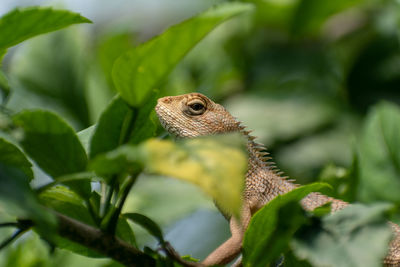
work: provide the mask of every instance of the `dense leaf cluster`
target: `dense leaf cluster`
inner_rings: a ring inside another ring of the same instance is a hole
[[[21,58],[16,57],[8,71],[0,69],[0,89],[3,96],[0,117],[0,263],[30,266],[60,264],[65,260],[56,253],[50,257],[44,248],[61,249],[92,258],[107,258],[105,266],[139,263],[162,266],[190,265],[196,259],[178,256],[173,247],[184,253],[194,247],[200,247],[201,253],[193,253],[197,259],[212,250],[207,243],[211,236],[201,232],[191,241],[182,234],[170,240],[165,227],[193,209],[190,203],[196,201],[197,193],[179,184],[168,185],[167,179],[152,180],[153,175],[168,176],[193,183],[214,200],[225,214],[239,215],[246,161],[243,139],[235,135],[175,141],[154,139],[162,131],[154,112],[157,97],[200,90],[219,102],[225,100],[226,106],[247,123],[270,148],[281,166],[292,176],[309,181],[319,173],[319,180],[331,184],[313,183],[276,198],[255,214],[245,235],[242,258],[244,266],[264,266],[282,264],[286,266],[380,266],[391,237],[387,219],[397,222],[400,197],[400,116],[398,87],[400,83],[398,34],[399,4],[394,1],[367,3],[358,0],[325,2],[316,0],[282,1],[253,1],[224,3],[204,11],[170,27],[158,36],[140,44],[131,33],[113,33],[98,42],[88,57],[81,48],[87,46],[86,39],[76,31],[62,31],[34,40],[36,44]],[[12,10],[0,18],[0,61],[4,58],[9,48],[32,37],[64,28],[73,24],[90,23],[88,19],[70,11],[39,7]],[[301,199],[314,190],[351,202],[362,202],[331,215],[329,204],[312,212],[306,212],[298,205]],[[10,244],[27,231],[31,234],[27,240],[20,239],[10,249]],[[216,223],[210,226],[213,238],[221,232]],[[171,187],[185,197],[185,204],[175,200],[177,194]],[[142,237],[151,235],[158,243],[144,242]],[[186,218],[189,226],[196,225],[198,217]],[[178,223],[178,231],[188,231]],[[135,225],[141,226],[148,233],[144,234]],[[38,109],[42,102],[51,106]],[[35,248],[31,254],[24,248]]]

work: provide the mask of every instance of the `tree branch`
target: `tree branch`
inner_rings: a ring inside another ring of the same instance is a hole
[[[155,266],[156,262],[153,258],[140,251],[129,244],[114,236],[105,233],[98,229],[80,222],[76,220],[63,215],[59,213],[56,213],[58,221],[58,233],[63,237],[83,245],[91,249],[117,261],[127,266]]]

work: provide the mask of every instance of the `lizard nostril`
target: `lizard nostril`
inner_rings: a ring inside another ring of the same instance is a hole
[[[170,97],[165,97],[161,98],[157,101],[159,102],[166,103],[164,104],[169,104],[172,100],[172,98]]]

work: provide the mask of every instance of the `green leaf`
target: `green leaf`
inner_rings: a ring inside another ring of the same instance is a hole
[[[141,166],[143,161],[140,154],[140,150],[136,147],[131,145],[125,145],[116,149],[104,154],[99,155],[89,162],[88,169],[95,171],[96,174],[102,177],[107,179],[113,175],[130,173],[134,171],[136,168]]]
[[[57,238],[54,242],[55,245],[59,248],[66,250],[71,251],[77,254],[92,258],[101,258],[105,256],[95,251],[90,249],[85,246],[80,244],[61,237],[57,236]]]
[[[297,188],[283,195],[279,195],[272,200],[255,214],[251,220],[244,237],[243,248],[243,260],[244,266],[265,266],[272,261],[278,259],[280,255],[287,246],[290,239],[294,233],[306,220],[302,209],[299,203],[299,201],[312,192],[319,191],[327,187],[327,184],[319,183],[314,183]]]
[[[289,251],[284,254],[284,266],[288,266],[305,267],[312,267],[312,266],[309,262],[305,260],[301,260],[296,257],[293,253],[293,252],[289,250]]]
[[[143,227],[161,243],[165,243],[163,236],[162,231],[158,225],[152,220],[146,216],[138,213],[124,213],[126,214],[122,214],[122,216]]]
[[[62,266],[60,263],[65,261],[65,257],[58,257],[52,254],[47,243],[38,235],[34,232],[29,232],[29,234],[24,235],[19,242],[16,242],[2,251],[2,266],[6,267],[17,266],[31,267],[38,266]]]
[[[382,260],[387,252],[389,242],[392,236],[392,232],[384,216],[392,206],[388,204],[375,204],[370,206],[366,206],[361,204],[352,204],[346,208],[328,216],[324,217],[321,221],[315,219],[314,224],[302,228],[291,242],[291,246],[295,255],[301,259],[307,259],[314,266],[352,267],[359,266],[374,267],[382,266]]]
[[[244,185],[244,176],[247,169],[247,155],[245,152],[245,147],[241,136],[233,134],[184,140],[176,143],[171,141],[151,139],[144,142],[138,146],[126,145],[102,155],[100,155],[90,162],[89,169],[93,170],[100,175],[108,175],[128,172],[144,166],[146,171],[150,173],[172,177],[193,183],[197,185],[204,191],[213,198],[223,211],[229,214],[239,215],[241,203],[242,190]]]
[[[299,203],[294,201],[292,202],[286,203],[280,207],[276,214],[276,220],[275,225],[265,225],[257,232],[262,235],[262,237],[257,246],[247,243],[252,241],[247,241],[246,249],[243,253],[243,258],[244,266],[266,266],[270,263],[278,262],[282,254],[286,249],[290,240],[297,229],[307,221],[302,208]],[[266,227],[273,226],[274,231],[265,236]],[[254,240],[251,237],[250,240]]]
[[[318,207],[311,211],[311,214],[316,217],[322,217],[327,215],[331,213],[332,209],[331,204],[333,203],[331,202],[327,202],[327,203],[323,205]]]
[[[21,127],[24,131],[24,136],[21,142],[24,149],[27,153],[43,170],[54,178],[73,173],[82,172],[86,170],[87,158],[86,153],[74,131],[68,124],[55,114],[47,111],[39,110],[33,111],[24,111],[14,116],[14,121],[16,125]],[[90,196],[91,187],[89,181],[76,181],[68,183],[71,187],[84,197]]]
[[[3,71],[0,70],[0,90],[2,94],[3,102],[8,97],[10,92],[10,88],[7,77],[6,76]],[[1,59],[1,50],[0,52],[0,61]],[[1,65],[1,60],[0,62],[0,67]]]
[[[158,119],[156,115],[154,107],[156,106],[157,99],[159,98],[159,93],[157,90],[153,90],[152,93],[146,100],[137,110],[137,114],[130,134],[129,141],[130,144],[138,144],[147,139],[156,135]]]
[[[90,141],[93,135],[93,133],[95,129],[95,125],[91,125],[93,126],[89,126],[89,127],[78,132],[77,135],[85,150],[87,154],[89,153],[89,149]]]
[[[134,234],[126,218],[120,217],[118,220],[116,231],[116,236],[128,243],[137,248],[136,239]]]
[[[44,191],[39,195],[40,201],[46,206],[62,214],[75,219],[92,226],[96,226],[88,211],[85,205],[85,201],[78,195],[71,190],[64,186],[56,186]]]
[[[13,144],[9,142],[2,138],[0,138],[0,162],[8,166],[16,168],[21,170],[26,176],[29,179],[28,182],[32,180],[33,176],[32,165],[21,150]]]
[[[52,231],[55,225],[55,221],[52,215],[47,212],[39,203],[29,185],[29,179],[24,172],[12,166],[8,166],[2,162],[0,162],[0,205],[2,210],[20,218],[25,218],[33,220],[38,228],[39,231],[43,233],[47,232],[48,233]]]
[[[141,45],[125,53],[116,60],[113,69],[112,74],[113,80],[117,89],[120,93],[123,99],[133,106],[140,106],[151,92],[151,90],[159,86],[161,81],[190,50],[213,29],[222,22],[234,16],[251,9],[253,5],[241,3],[226,3],[211,9],[170,28],[160,35]]]
[[[30,8],[19,9],[15,9],[0,18],[0,50],[2,50],[15,45],[29,38],[45,33],[58,30],[73,24],[84,23],[91,23],[91,21],[79,14],[63,10],[54,10],[51,8],[29,7]]]
[[[98,122],[95,127],[93,135],[90,142],[90,153],[89,151],[90,158],[94,158],[97,155],[114,149],[121,145],[121,132],[125,121],[130,120],[133,112],[123,99],[117,95],[103,112]]]
[[[181,258],[188,261],[195,262],[199,262],[200,260],[189,255],[182,255]]]
[[[124,100],[118,95],[103,112],[96,127],[90,143],[90,157],[92,158],[101,153],[107,152],[116,148],[120,145],[128,142],[133,144],[137,144],[146,139],[155,135],[156,127],[153,116],[154,108],[158,94],[155,92],[140,108],[130,108]]]
[[[400,204],[400,134],[400,111],[399,106],[384,102],[377,105],[367,117],[358,148],[359,166],[358,165],[359,177],[359,188],[358,195],[360,200],[367,202],[379,200],[384,200]]]
[[[92,172],[82,172],[80,173],[75,173],[57,177],[57,180],[54,181],[40,187],[36,189],[36,193],[40,193],[50,188],[60,184],[68,184],[69,182],[85,180],[91,182],[96,175]]]

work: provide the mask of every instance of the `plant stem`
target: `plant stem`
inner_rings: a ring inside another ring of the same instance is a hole
[[[106,230],[107,233],[114,235],[116,231],[119,216],[121,212],[126,200],[129,193],[137,178],[137,177],[141,171],[141,169],[134,174],[129,177],[126,185],[122,190],[122,195],[120,199],[117,207],[114,211],[107,225]]]
[[[111,204],[111,200],[114,192],[115,186],[117,182],[117,175],[113,175],[110,182],[109,189],[107,193],[107,195],[105,201],[105,207],[103,210],[102,218],[104,219],[110,208]]]

